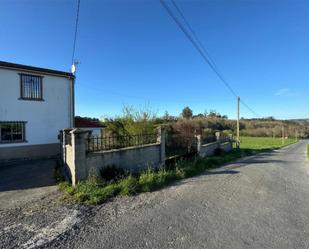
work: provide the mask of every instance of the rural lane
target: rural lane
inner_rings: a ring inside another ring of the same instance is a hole
[[[222,248],[232,249],[253,248],[260,249],[264,248],[295,249],[309,248],[309,164],[305,152],[308,141],[304,140],[298,143],[282,149],[246,158],[218,169],[212,170],[200,176],[180,181],[171,186],[161,190],[150,193],[145,193],[130,197],[119,197],[108,203],[97,206],[75,205],[63,202],[61,192],[56,190],[49,193],[45,192],[41,198],[25,202],[18,202],[8,205],[5,201],[12,192],[11,199],[16,197],[15,190],[7,192],[0,191],[4,205],[0,205],[0,249],[21,248],[25,249],[34,248],[104,248],[108,249],[115,248],[156,248],[160,249],[169,248]],[[26,193],[33,191],[39,192],[44,190],[34,189],[25,189]]]
[[[259,249],[264,248],[309,248],[309,163],[305,154],[307,140],[298,143],[285,148],[268,153],[264,153],[233,163],[200,176],[182,181],[165,189],[151,193],[142,194],[134,197],[120,198],[92,210],[93,214],[79,223],[64,235],[47,246],[61,248],[161,248],[226,248],[230,249],[253,248]]]

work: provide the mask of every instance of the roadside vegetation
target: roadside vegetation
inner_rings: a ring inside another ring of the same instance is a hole
[[[281,138],[261,137],[241,137],[241,142],[240,147],[246,149],[275,149],[295,143],[298,141],[294,138],[288,138],[283,140],[283,143]]]
[[[179,116],[170,115],[167,111],[163,116],[158,116],[156,111],[147,106],[143,108],[139,109],[129,106],[123,106],[122,115],[112,117],[102,118],[102,123],[107,127],[103,129],[106,136],[116,136],[151,133],[159,126],[165,127],[168,134],[176,134],[183,137],[189,137],[199,133],[203,137],[207,137],[214,136],[218,131],[225,136],[232,136],[236,134],[236,120],[230,119],[225,115],[220,114],[214,110],[206,111],[202,113],[195,114],[188,106],[183,109]],[[294,120],[277,120],[272,117],[267,117],[256,119],[250,119],[240,118],[240,135],[244,137],[257,137],[282,138],[282,127],[284,127],[284,138],[304,138],[309,137],[309,130],[308,121]]]
[[[217,155],[205,158],[195,157],[192,159],[180,161],[171,167],[166,167],[155,170],[149,169],[138,175],[133,175],[113,167],[106,168],[101,171],[101,177],[92,178],[88,180],[79,182],[76,187],[72,187],[70,183],[66,182],[60,182],[59,186],[65,193],[68,200],[75,203],[94,204],[100,204],[107,201],[112,198],[118,196],[129,196],[144,192],[149,192],[154,191],[169,185],[175,181],[199,175],[206,172],[211,169],[224,165],[226,163],[234,161],[242,157],[248,156],[278,148],[294,143],[296,139],[286,139],[284,146],[280,139],[248,137],[242,137],[241,149],[234,149],[229,153],[225,153],[218,151]]]
[[[175,116],[169,115],[167,111],[163,116],[158,117],[155,111],[148,107],[138,110],[133,107],[124,106],[122,115],[114,117],[105,118],[101,121],[106,127],[103,131],[103,136],[125,136],[137,134],[153,134],[158,126],[165,127],[167,135],[166,140],[166,154],[167,158],[177,159],[167,166],[156,170],[149,169],[137,175],[130,174],[114,167],[105,168],[99,177],[80,182],[74,188],[67,182],[60,182],[60,187],[66,194],[67,199],[73,202],[91,204],[100,204],[116,196],[125,196],[134,195],[138,193],[154,191],[168,185],[178,180],[198,175],[206,171],[245,156],[253,155],[257,153],[279,148],[296,142],[298,138],[304,138],[309,136],[309,132],[307,121],[292,121],[276,120],[272,117],[257,119],[241,119],[240,124],[241,143],[239,149],[234,148],[232,152],[226,153],[218,150],[215,156],[204,158],[194,156],[188,159],[178,159],[185,155],[190,154],[191,149],[196,142],[195,137],[197,134],[201,135],[203,143],[208,143],[216,139],[215,133],[220,132],[220,136],[233,138],[236,133],[236,120],[228,119],[227,115],[222,115],[213,110],[195,115],[189,107],[185,107],[179,116]],[[284,126],[284,140],[282,140],[282,129]]]

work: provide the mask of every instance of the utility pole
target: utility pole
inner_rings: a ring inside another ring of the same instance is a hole
[[[296,129],[295,134],[295,139],[297,142],[298,138],[298,131]]]
[[[284,143],[284,125],[282,125],[282,146]]]
[[[239,122],[240,116],[240,97],[237,97],[237,146],[239,149],[240,143],[240,131],[239,133],[240,126]]]

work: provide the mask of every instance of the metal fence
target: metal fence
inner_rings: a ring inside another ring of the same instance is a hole
[[[166,157],[179,156],[183,156],[187,155],[194,154],[197,152],[197,138],[194,136],[184,136],[180,134],[168,134],[166,137],[166,148],[165,146],[166,152]]]
[[[87,140],[87,152],[106,151],[116,149],[125,148],[127,147],[143,145],[155,143],[157,142],[157,134],[139,134],[137,135],[116,136],[98,137],[94,136],[90,136]]]
[[[175,133],[171,133],[166,135],[166,156],[167,158],[175,156],[191,156],[197,153],[197,140],[196,136],[188,136],[181,134]],[[213,136],[202,136],[201,139],[201,143],[202,145],[214,142],[219,142],[221,143],[231,141],[231,139],[230,138],[221,136],[218,141],[216,135],[211,135]]]
[[[214,142],[218,141],[217,140],[217,139],[215,135],[211,135],[213,136],[202,136],[201,138],[201,142],[202,144],[206,144]]]
[[[208,137],[203,137],[201,138],[201,142],[202,144],[206,144],[214,142],[218,142],[222,143],[227,142],[233,140],[229,137],[225,137],[221,136],[218,140],[216,137],[217,136],[206,136]]]

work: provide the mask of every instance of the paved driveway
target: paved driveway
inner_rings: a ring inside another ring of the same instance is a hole
[[[26,161],[11,163],[4,166],[0,166],[0,210],[6,209],[18,206],[20,204],[24,204],[27,202],[39,199],[52,192],[56,190],[55,182],[53,178],[53,174],[56,163],[55,160],[37,160],[35,161]]]

